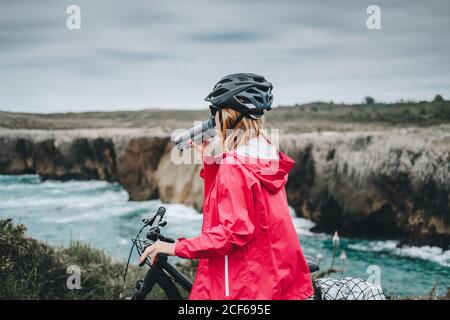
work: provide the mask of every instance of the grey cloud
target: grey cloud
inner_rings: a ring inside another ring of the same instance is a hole
[[[228,43],[239,42],[251,42],[263,40],[269,38],[269,34],[261,32],[235,31],[220,31],[218,32],[198,33],[189,35],[185,38],[191,41],[198,42]]]
[[[82,30],[72,32],[65,29],[66,7],[73,2],[44,0],[29,2],[0,0],[0,105],[16,111],[73,111],[127,107],[204,107],[203,100],[215,81],[225,74],[247,70],[264,74],[274,83],[276,90],[276,103],[283,104],[315,100],[360,101],[365,94],[374,94],[378,100],[419,99],[431,98],[438,91],[446,97],[450,97],[450,38],[447,33],[450,28],[450,3],[445,0],[376,1],[382,11],[382,30],[370,31],[365,27],[366,9],[373,1],[369,0],[324,1],[272,0],[190,0],[176,1],[154,0],[136,0],[124,6],[121,0],[76,0],[82,11]],[[177,94],[172,94],[173,88],[177,88]]]
[[[112,49],[108,50],[101,50],[97,52],[104,57],[108,57],[129,62],[129,61],[150,62],[170,59],[172,56],[171,54],[158,52],[142,52],[129,50]]]

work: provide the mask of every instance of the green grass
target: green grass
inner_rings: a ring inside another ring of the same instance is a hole
[[[10,219],[0,221],[0,299],[118,299],[122,284],[122,278],[125,267],[125,263],[114,261],[102,251],[78,242],[74,242],[67,248],[49,246],[31,238],[26,235],[26,229],[24,225],[14,225]],[[146,269],[130,266],[126,284],[123,292],[125,297],[130,297],[137,279],[144,277]],[[69,290],[66,285],[67,279],[70,275],[66,272],[69,265],[78,265],[81,270],[81,290]],[[148,299],[165,299],[163,291],[156,285],[148,297]],[[196,272],[191,270],[191,275]],[[188,265],[183,267],[189,269]]]
[[[409,127],[413,126],[422,127],[426,127],[450,123],[450,101],[442,102],[409,102],[387,103],[377,103],[372,105],[358,104],[350,105],[318,102],[288,107],[281,107],[267,115],[268,127],[280,127],[286,132],[296,133],[301,132],[326,131],[328,130],[343,131],[388,128]]]

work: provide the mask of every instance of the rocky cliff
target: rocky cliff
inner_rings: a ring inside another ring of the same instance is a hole
[[[316,231],[332,232],[338,229],[343,235],[382,238],[400,238],[406,244],[449,246],[450,237],[450,131],[448,127],[425,129],[406,129],[365,132],[329,132],[286,135],[281,138],[281,148],[297,161],[290,175],[287,187],[288,200],[297,213],[316,222]],[[159,198],[163,201],[182,203],[193,206],[200,211],[202,206],[202,181],[199,177],[200,165],[177,165],[171,159],[172,146],[169,137],[147,129],[24,130],[0,129],[0,174],[38,173],[43,179],[97,179],[120,183],[128,192],[131,200],[141,200]]]
[[[450,133],[437,135],[431,130],[426,132],[413,129],[385,132],[304,134],[300,137],[296,136],[286,137],[282,140],[282,148],[296,160],[296,164],[290,175],[287,190],[290,205],[294,207],[299,215],[311,219],[317,223],[316,231],[332,232],[337,229],[344,235],[368,237],[400,238],[402,243],[421,245],[427,244],[448,247],[450,238],[450,149],[448,145]]]

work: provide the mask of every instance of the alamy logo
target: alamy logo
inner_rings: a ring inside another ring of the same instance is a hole
[[[368,5],[366,12],[369,16],[368,16],[366,21],[366,25],[369,30],[374,30],[381,29],[381,10],[379,6],[377,5],[370,5],[369,7]]]
[[[381,286],[381,270],[379,266],[377,265],[371,265],[367,267],[366,273],[370,275],[369,276],[367,279],[368,282]]]
[[[79,6],[77,5],[71,5],[67,7],[66,12],[69,16],[66,20],[66,25],[67,29],[72,30],[80,30],[81,28],[81,10]]]
[[[81,285],[81,270],[79,266],[75,265],[71,265],[67,267],[66,273],[71,274],[67,279],[66,284],[68,289],[71,290],[79,290],[82,288]]]

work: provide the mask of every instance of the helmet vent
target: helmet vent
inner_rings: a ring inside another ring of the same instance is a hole
[[[247,89],[246,92],[249,93],[254,94],[258,94],[258,92],[256,90],[252,89]]]
[[[243,96],[240,96],[236,98],[242,103],[247,104],[251,104],[251,102],[248,98]]]
[[[265,81],[265,79],[263,78],[258,77],[253,79],[255,80],[253,81],[260,83],[266,82]]]
[[[227,92],[228,92],[228,90],[224,88],[220,88],[222,89],[219,89],[213,92],[212,96],[210,97],[217,97]]]
[[[232,80],[228,79],[223,79],[223,80],[218,82],[218,84],[223,84],[228,82],[232,82]]]

